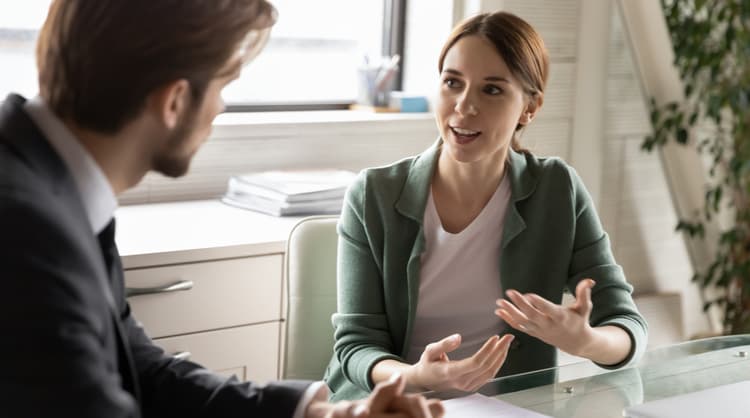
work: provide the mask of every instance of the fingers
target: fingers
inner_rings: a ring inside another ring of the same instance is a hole
[[[564,313],[562,307],[545,299],[538,295],[532,293],[522,294],[514,290],[508,290],[506,293],[513,303],[507,300],[500,299],[496,302],[499,308],[494,312],[512,327],[531,335],[536,336],[544,329],[554,325],[555,323],[563,320]]]
[[[331,407],[325,415],[325,418],[366,418],[370,417],[367,413],[366,409],[362,403],[347,401],[341,401],[331,405]]]
[[[513,302],[520,311],[532,322],[536,322],[546,318],[546,315],[538,310],[537,308],[530,303],[526,296],[522,294],[515,290],[507,290],[506,294]]]
[[[592,309],[591,290],[596,283],[593,279],[588,278],[580,281],[576,287],[576,301],[574,305],[574,309],[583,315],[588,316]]]
[[[495,376],[503,364],[507,356],[508,351],[511,343],[515,337],[514,335],[510,334],[506,334],[498,341],[499,351],[499,356],[495,360],[491,368],[491,376]]]
[[[555,304],[540,296],[536,294],[532,293],[528,293],[523,295],[530,304],[538,311],[547,316],[553,316],[559,311],[560,305]]]
[[[436,399],[431,399],[426,401],[432,418],[441,418],[444,416],[445,412],[444,408],[440,400]]]
[[[463,375],[470,375],[479,370],[483,370],[487,364],[490,364],[492,360],[496,355],[498,351],[498,346],[499,336],[494,335],[489,338],[477,352],[472,356],[457,363],[457,364],[461,366],[464,371]]]
[[[432,361],[447,360],[447,356],[446,353],[452,352],[460,346],[461,342],[461,334],[454,334],[439,341],[427,345],[422,356],[426,355],[428,360]]]
[[[474,391],[478,389],[491,379],[495,377],[502,366],[506,358],[510,344],[515,337],[511,334],[506,334],[495,343],[496,355],[490,358],[492,362],[484,368],[483,372],[478,375],[467,384],[469,391]]]
[[[388,381],[376,385],[368,399],[369,407],[368,409],[370,413],[377,413],[384,412],[389,409],[389,405],[402,394],[405,386],[405,378],[399,373],[394,373],[389,379]]]
[[[419,417],[432,418],[442,418],[445,414],[444,408],[439,399],[426,400],[427,411],[427,415],[414,415],[409,411],[398,411],[398,410],[391,412],[369,414],[366,418],[415,418]],[[339,415],[343,417],[364,418],[364,416],[360,417],[355,415]]]
[[[370,396],[365,402],[370,404],[367,408],[365,403],[357,406],[348,406],[342,410],[346,414],[341,416],[357,418],[377,418],[381,417],[396,418],[400,417],[409,418],[426,418],[441,417],[443,413],[443,407],[437,399],[429,402],[421,395],[415,394],[403,394],[405,380],[400,373],[395,373],[387,382],[377,385]]]
[[[432,415],[427,401],[423,396],[414,394],[413,394],[396,397],[390,406],[390,412],[402,413],[411,418],[430,418]]]
[[[532,322],[528,316],[512,303],[503,299],[496,301],[499,308],[495,310],[495,314],[497,315],[513,328],[527,333],[532,335],[533,331]]]
[[[468,358],[454,363],[454,368],[450,371],[451,375],[455,376],[455,388],[464,391],[471,391],[475,390],[477,386],[477,382],[485,381],[496,372],[494,366],[499,360],[501,365],[506,355],[504,352],[513,336],[504,337],[501,340],[496,334],[488,339],[482,347],[472,356]]]

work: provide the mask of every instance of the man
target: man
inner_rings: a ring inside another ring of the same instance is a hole
[[[37,52],[40,96],[30,100],[10,94],[0,109],[0,359],[0,417],[252,417],[256,416],[303,417],[393,416],[426,417],[443,415],[439,402],[403,394],[404,380],[397,375],[362,402],[333,404],[326,403],[327,389],[319,382],[281,382],[260,386],[214,375],[195,364],[170,357],[152,343],[130,312],[123,290],[123,272],[115,245],[113,213],[117,205],[116,195],[135,185],[152,169],[172,177],[186,173],[192,157],[208,135],[215,116],[223,110],[220,92],[263,47],[276,12],[265,0],[55,0],[40,35]]]

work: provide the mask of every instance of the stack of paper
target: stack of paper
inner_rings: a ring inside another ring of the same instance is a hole
[[[229,180],[228,189],[222,201],[228,204],[277,216],[309,215],[314,214],[336,214],[340,212],[346,190],[357,174],[342,170],[314,170],[312,171],[271,171],[233,176]]]

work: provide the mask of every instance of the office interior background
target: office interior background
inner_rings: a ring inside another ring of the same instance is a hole
[[[659,8],[657,0],[317,0],[274,0],[280,16],[266,50],[224,94],[230,111],[218,117],[211,137],[196,156],[188,176],[175,180],[150,173],[139,186],[120,196],[122,208],[138,207],[142,215],[149,204],[219,199],[231,175],[265,170],[335,168],[357,171],[419,153],[436,140],[437,130],[431,113],[378,114],[344,109],[357,98],[356,70],[365,55],[402,54],[401,89],[413,95],[434,96],[438,85],[437,56],[453,25],[465,17],[482,11],[509,10],[530,22],[543,35],[551,57],[551,73],[541,114],[523,135],[522,143],[536,154],[561,157],[578,170],[593,197],[617,259],[634,288],[635,301],[649,322],[651,348],[718,331],[715,319],[703,313],[701,292],[691,280],[693,269],[684,238],[674,230],[678,219],[675,202],[679,189],[668,175],[661,154],[641,151],[641,142],[651,132],[647,102],[656,91],[648,89],[652,62],[643,62],[644,49],[654,48],[670,65],[668,39],[639,43],[638,32],[651,24],[642,17]],[[33,44],[49,0],[27,0],[22,3],[0,2],[0,95],[13,91],[29,96],[36,94]],[[209,270],[205,274],[216,276],[222,272]],[[206,219],[193,219],[195,223],[211,222]]]

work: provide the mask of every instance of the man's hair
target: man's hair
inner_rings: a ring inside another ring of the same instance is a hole
[[[149,94],[168,83],[181,79],[188,80],[194,104],[200,103],[209,84],[235,54],[245,53],[243,60],[249,59],[261,48],[276,17],[275,8],[264,0],[54,0],[40,34],[37,49],[40,94],[59,117],[70,120],[81,127],[105,133],[114,133],[140,113]]]

